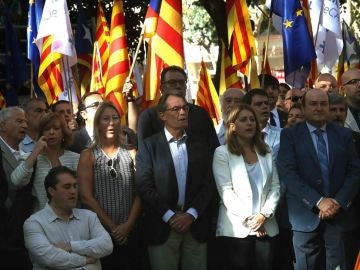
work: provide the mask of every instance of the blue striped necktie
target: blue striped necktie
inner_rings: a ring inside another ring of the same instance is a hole
[[[317,137],[317,152],[318,158],[320,165],[321,172],[323,180],[323,187],[324,195],[328,196],[330,191],[329,174],[329,165],[328,158],[327,149],[324,137],[323,136],[323,131],[319,129],[315,130],[314,132]]]

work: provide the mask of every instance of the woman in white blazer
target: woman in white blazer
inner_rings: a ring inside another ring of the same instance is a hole
[[[275,163],[270,150],[261,137],[260,127],[255,112],[250,106],[243,104],[231,111],[226,124],[226,134],[227,144],[219,147],[215,150],[213,162],[213,172],[220,198],[219,213],[216,232],[222,265],[222,269],[270,269],[272,261],[273,237],[278,234],[278,227],[274,215],[280,195],[280,186]]]

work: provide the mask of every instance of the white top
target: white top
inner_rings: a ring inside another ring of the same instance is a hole
[[[37,199],[37,203],[35,209],[37,211],[43,208],[48,201],[44,184],[44,180],[46,176],[52,167],[50,162],[46,156],[40,154],[37,158],[37,166],[33,186],[32,193]],[[16,186],[23,186],[27,185],[30,181],[31,176],[34,168],[26,168],[25,161],[31,153],[24,153],[20,158],[20,163],[12,173],[11,176],[11,182]],[[72,170],[76,171],[77,169],[79,158],[79,154],[66,150],[65,150],[63,155],[59,156],[59,160],[62,166],[66,166]]]

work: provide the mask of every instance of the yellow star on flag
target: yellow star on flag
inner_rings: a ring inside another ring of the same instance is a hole
[[[29,5],[31,5],[35,3],[35,0],[29,0]]]
[[[292,27],[293,21],[288,21],[290,20],[286,19],[283,24],[284,24],[285,28],[289,28]]]
[[[296,11],[296,16],[302,16],[302,14],[303,10],[301,9],[300,9]]]

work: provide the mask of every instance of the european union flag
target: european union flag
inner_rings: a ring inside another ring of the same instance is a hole
[[[27,33],[27,58],[32,62],[33,70],[33,85],[35,92],[38,96],[44,97],[43,93],[38,84],[38,74],[40,62],[40,56],[38,48],[34,42],[36,38],[38,26],[41,20],[42,12],[44,4],[44,0],[29,0],[28,22]]]
[[[282,27],[283,49],[284,59],[285,79],[287,83],[297,88],[303,88],[304,86],[310,71],[310,64],[312,59],[316,58],[316,54],[312,40],[308,30],[302,7],[299,0],[272,0],[271,11],[281,17],[282,17]]]

